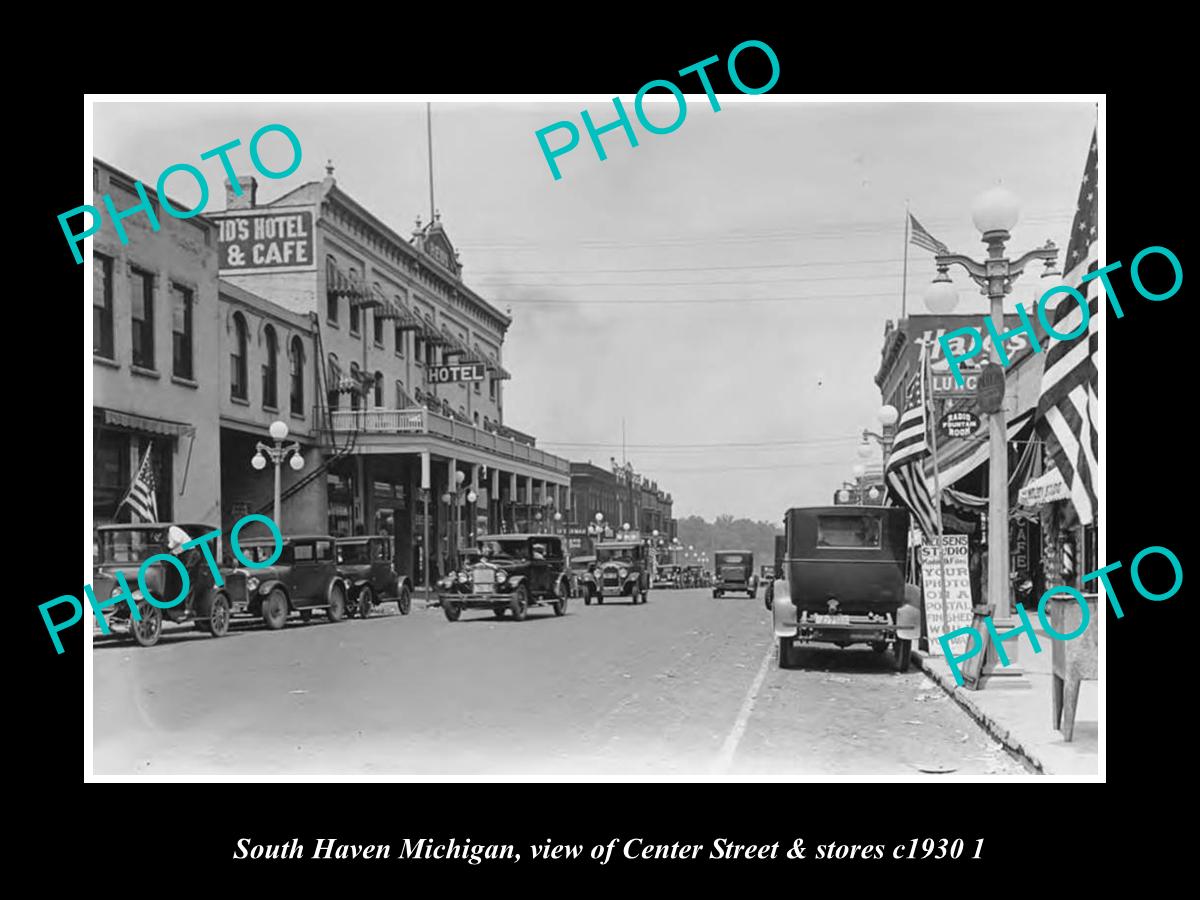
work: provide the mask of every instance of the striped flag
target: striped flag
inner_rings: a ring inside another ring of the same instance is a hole
[[[158,522],[158,516],[156,498],[156,480],[151,463],[152,444],[147,450],[137,473],[125,498],[118,507],[127,503],[133,512],[145,522]]]
[[[909,213],[910,227],[910,242],[920,247],[936,254],[945,254],[949,252],[948,247],[936,239]]]
[[[925,391],[925,353],[929,351],[923,345],[919,365],[920,375],[908,400],[908,407],[899,420],[897,432],[887,463],[885,478],[892,497],[909,510],[927,540],[937,535],[935,502],[924,475],[922,462],[929,452],[926,436]]]
[[[1037,413],[1037,430],[1045,443],[1051,460],[1062,476],[1082,525],[1092,524],[1096,516],[1098,473],[1098,376],[1095,358],[1098,348],[1099,302],[1097,279],[1082,284],[1082,278],[1097,268],[1098,249],[1097,244],[1097,139],[1094,131],[1086,163],[1064,264],[1064,282],[1086,297],[1090,318],[1086,334],[1064,341],[1053,339],[1046,356]],[[1080,304],[1069,295],[1061,294],[1051,315],[1055,332],[1068,333],[1077,329],[1082,319]]]

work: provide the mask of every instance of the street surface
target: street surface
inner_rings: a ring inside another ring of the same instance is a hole
[[[309,626],[293,616],[285,630],[270,633],[256,620],[236,620],[229,635],[218,640],[193,630],[167,631],[153,649],[98,638],[94,648],[94,761],[97,776],[352,774],[442,777],[574,775],[723,775],[927,777],[1028,774],[917,668],[897,674],[892,655],[832,647],[795,652],[798,670],[778,670],[769,615],[760,597],[712,599],[710,589],[651,591],[648,604],[634,607],[625,599],[589,606],[574,598],[562,619],[537,606],[523,623],[469,610],[454,624],[416,598],[407,618],[388,603],[369,619],[327,623],[318,612]]]

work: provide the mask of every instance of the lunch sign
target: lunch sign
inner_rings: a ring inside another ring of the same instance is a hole
[[[219,224],[219,267],[222,272],[279,271],[303,271],[315,269],[315,248],[312,209],[283,209],[238,211],[227,215],[214,216]]]

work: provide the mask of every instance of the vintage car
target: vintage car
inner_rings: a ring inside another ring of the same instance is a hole
[[[270,565],[258,568],[245,567],[247,594],[244,610],[235,607],[235,611],[261,617],[267,629],[283,629],[291,612],[298,612],[303,623],[310,621],[314,609],[324,609],[329,621],[341,621],[346,615],[348,591],[347,581],[339,574],[335,548],[337,539],[328,535],[285,536],[278,558]],[[244,556],[254,562],[263,564],[275,554],[276,544],[273,538],[239,539],[239,545]]]
[[[718,598],[727,592],[745,592],[753,599],[757,594],[757,577],[753,569],[754,562],[752,552],[745,550],[716,551],[714,564],[715,576],[713,587],[713,597]]]
[[[596,559],[594,554],[571,556],[569,561],[570,597],[579,597],[583,595],[583,578],[594,566]]]
[[[778,641],[780,668],[792,668],[792,647],[819,641],[843,647],[866,642],[879,654],[892,647],[900,671],[908,669],[912,641],[920,636],[919,596],[913,600],[904,579],[909,523],[908,512],[900,507],[846,506],[788,509],[785,520],[786,554],[783,580],[778,583],[773,604],[774,633]]]
[[[786,535],[776,535],[774,541],[774,563],[772,567],[763,567],[762,579],[765,580],[764,599],[765,607],[769,612],[772,608],[775,580],[783,578],[783,561],[786,555]]]
[[[650,562],[645,545],[639,541],[615,539],[596,543],[596,563],[583,579],[585,605],[589,605],[594,600],[601,605],[607,597],[630,596],[634,605],[646,602],[651,585]]]
[[[214,526],[190,523],[103,524],[96,529],[96,556],[91,585],[98,604],[124,593],[116,574],[123,574],[141,619],[133,619],[128,602],[118,602],[104,608],[105,623],[112,634],[131,637],[142,647],[154,646],[160,638],[164,620],[176,623],[193,622],[196,627],[218,638],[227,634],[235,601],[245,602],[246,576],[242,571],[218,565],[224,585],[218,586],[198,547],[183,553],[186,566],[188,555],[200,554],[188,568],[191,585],[187,596],[177,604],[165,610],[148,602],[139,587],[137,577],[142,562],[153,556],[170,552],[168,531],[174,524],[193,539],[217,530]],[[178,596],[183,586],[179,571],[170,563],[155,562],[145,573],[146,586],[157,601],[168,602]],[[208,544],[215,560],[222,560],[222,537],[216,537]],[[95,623],[94,633],[104,634]]]
[[[464,609],[490,609],[497,618],[503,618],[508,611],[516,621],[525,620],[529,607],[550,604],[557,617],[565,614],[570,593],[570,579],[562,537],[542,534],[498,534],[479,537],[476,553],[463,554],[459,570],[438,581],[438,601],[448,621],[457,621]]]
[[[682,571],[680,566],[672,564],[666,564],[658,567],[654,575],[652,585],[655,588],[676,588],[681,586]]]
[[[408,615],[411,609],[412,582],[409,576],[397,574],[392,558],[392,539],[387,536],[357,536],[338,538],[336,543],[338,571],[348,586],[347,611],[350,616],[358,615],[365,619],[374,607],[387,602],[395,602],[401,615]]]

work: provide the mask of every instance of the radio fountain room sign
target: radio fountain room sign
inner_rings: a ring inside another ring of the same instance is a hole
[[[314,270],[315,266],[313,215],[311,208],[273,208],[268,210],[245,210],[219,216],[219,269],[224,273]]]

